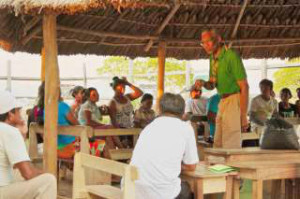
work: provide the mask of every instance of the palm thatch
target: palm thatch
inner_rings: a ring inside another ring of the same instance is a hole
[[[156,57],[159,41],[165,41],[167,45],[167,57],[174,57],[180,59],[194,59],[207,57],[199,44],[199,36],[202,30],[212,28],[218,30],[223,36],[225,40],[241,53],[244,58],[273,58],[278,57],[283,58],[300,56],[300,0],[180,0],[142,0],[136,1],[128,0],[19,0],[1,0],[0,5],[1,13],[0,46],[2,41],[11,44],[11,51],[23,51],[33,53],[40,53],[42,46],[42,14],[46,12],[54,12],[58,14],[57,21],[57,37],[59,54],[69,55],[74,54],[123,55],[132,57],[145,56]]]

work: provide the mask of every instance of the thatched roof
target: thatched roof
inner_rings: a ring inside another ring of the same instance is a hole
[[[42,45],[42,19],[41,14],[45,12],[54,12],[58,14],[57,21],[59,54],[73,54],[122,55],[133,57],[142,56],[156,56],[159,41],[165,41],[167,46],[167,56],[182,59],[195,59],[203,57],[207,57],[199,44],[199,36],[202,30],[209,28],[217,29],[223,36],[228,43],[232,43],[232,47],[239,51],[244,58],[266,58],[279,57],[283,58],[300,56],[300,0],[250,0],[246,1],[232,0],[140,0],[136,1],[130,0],[1,0],[0,5],[0,18],[1,22],[0,40],[11,43],[11,51],[24,51],[32,53],[40,53]]]

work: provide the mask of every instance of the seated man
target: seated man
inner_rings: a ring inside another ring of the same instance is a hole
[[[22,135],[18,128],[22,129],[23,132],[26,125],[21,116],[21,103],[14,98],[9,92],[4,91],[0,91],[0,198],[7,199],[56,199],[57,195],[56,180],[53,175],[44,173],[41,171],[33,167],[30,161]],[[16,181],[13,176],[13,169],[18,169],[20,173],[25,180],[23,181]]]
[[[208,98],[202,97],[202,90],[200,89],[196,89],[193,85],[190,89],[190,96],[191,98],[186,101],[185,113],[183,117],[184,120],[188,120],[190,119],[192,115],[202,115],[202,116],[206,115],[207,102],[208,100],[206,99]]]
[[[259,87],[260,85],[261,94],[252,99],[250,109],[250,116],[251,126],[255,128],[259,127],[264,126],[266,121],[272,117],[272,115],[279,113],[278,112],[278,104],[276,100],[272,97],[273,83],[273,82],[267,79],[264,79],[260,82]]]
[[[196,138],[199,135],[204,135],[205,129],[205,127],[203,123],[198,119],[196,120],[197,121],[193,120],[193,115],[201,116],[205,116],[206,118],[207,101],[209,100],[206,98],[201,96],[202,94],[202,90],[200,89],[198,89],[194,86],[193,85],[190,89],[190,100],[189,98],[186,102],[185,113],[183,116],[183,120],[191,120],[192,122],[192,124],[195,129]]]
[[[139,180],[136,181],[136,199],[183,199],[192,197],[189,187],[186,183],[182,183],[179,177],[181,170],[194,171],[199,160],[197,150],[193,129],[190,124],[181,120],[184,111],[185,105],[184,99],[179,95],[165,93],[161,99],[159,104],[160,116],[143,129],[133,152],[131,164],[137,167],[139,172]]]

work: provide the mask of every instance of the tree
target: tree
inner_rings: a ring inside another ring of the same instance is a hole
[[[276,93],[279,93],[281,89],[286,87],[290,89],[292,92],[294,97],[295,96],[297,87],[300,87],[300,58],[294,58],[296,59],[289,60],[288,63],[294,63],[292,64],[299,63],[299,67],[291,68],[284,68],[280,69],[274,73],[273,78],[274,76],[274,89]]]
[[[158,58],[138,58],[133,61],[133,75],[135,83],[152,84],[157,84]],[[174,59],[167,59],[166,62],[165,69],[166,73],[182,71],[182,73],[180,74],[165,75],[165,83],[166,91],[175,92],[180,92],[183,88],[185,84],[185,79],[186,61],[181,61]],[[128,76],[129,66],[129,58],[123,57],[119,57],[116,56],[105,59],[103,66],[97,69],[98,73],[102,75],[117,76]],[[191,81],[193,77],[191,74]]]

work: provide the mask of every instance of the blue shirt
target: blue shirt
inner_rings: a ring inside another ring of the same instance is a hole
[[[217,114],[218,110],[218,106],[221,98],[220,99],[220,95],[216,94],[214,95],[213,96],[209,98],[207,105],[207,112],[212,112],[216,114]],[[213,137],[215,132],[215,124],[214,124],[209,121],[208,122],[210,126],[210,136]]]
[[[69,106],[69,105],[62,101],[61,100],[58,104],[58,125],[65,126],[71,125],[70,124],[67,119],[67,116],[71,109]],[[75,141],[75,136],[65,135],[58,135],[58,149],[59,149]]]

